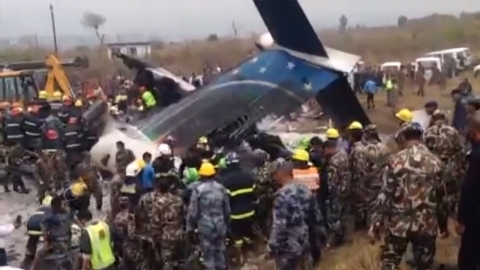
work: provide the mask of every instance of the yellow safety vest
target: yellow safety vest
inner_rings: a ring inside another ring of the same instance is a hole
[[[104,221],[99,221],[98,223],[91,225],[86,228],[90,239],[91,244],[92,252],[90,259],[91,265],[93,270],[99,270],[104,269],[112,265],[115,261],[115,257],[112,249],[111,242],[111,237],[108,225]],[[103,231],[104,235],[103,239],[100,239],[100,232]]]
[[[142,94],[142,98],[147,108],[148,108],[152,107],[156,105],[156,101],[155,98],[151,92],[152,91],[146,91]]]
[[[386,90],[392,90],[393,89],[393,85],[392,80],[387,80],[386,85]]]
[[[124,184],[121,189],[121,193],[134,194],[136,193],[136,185],[135,183],[133,184],[128,185]]]

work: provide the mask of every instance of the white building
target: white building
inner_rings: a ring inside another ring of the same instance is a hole
[[[123,42],[119,43],[109,43],[107,44],[108,50],[108,57],[113,60],[113,53],[122,53],[130,56],[135,57],[141,58],[146,57],[151,54],[151,46],[149,42]]]

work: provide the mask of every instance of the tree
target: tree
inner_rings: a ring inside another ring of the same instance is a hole
[[[340,25],[339,28],[340,32],[345,32],[347,28],[348,22],[348,18],[344,15],[342,15],[339,20]]]
[[[81,22],[83,26],[93,29],[101,45],[105,44],[104,43],[105,36],[104,34],[100,34],[99,29],[101,26],[105,24],[106,20],[104,16],[103,15],[90,12],[84,13],[84,14]]]
[[[207,41],[211,41],[211,42],[219,40],[219,37],[215,34],[211,34],[207,37]]]
[[[397,22],[398,27],[403,27],[407,24],[408,20],[408,18],[406,16],[402,15],[398,17]]]

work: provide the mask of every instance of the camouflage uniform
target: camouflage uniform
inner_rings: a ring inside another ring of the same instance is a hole
[[[305,269],[311,269],[311,264],[309,258],[309,248],[311,231],[313,226],[317,225],[317,233],[325,228],[318,227],[322,222],[322,218],[316,201],[309,190],[306,186],[293,182],[289,182],[277,191],[274,203],[273,214],[273,223],[271,233],[269,238],[268,247],[271,254],[275,259],[276,263],[276,269],[286,270],[289,269],[297,269],[301,264],[305,263]]]
[[[197,186],[193,192],[191,197],[187,215],[187,233],[192,234],[196,228],[198,232],[198,237],[204,265],[206,270],[227,269],[225,254],[226,250],[226,237],[229,226],[230,213],[229,196],[226,189],[220,184],[213,179],[208,179]]]
[[[365,175],[364,190],[366,198],[366,207],[370,208],[371,204],[375,201],[377,197],[382,185],[381,174],[382,170],[387,162],[388,158],[387,149],[385,145],[380,142],[376,140],[370,140],[365,142],[364,148],[366,161],[367,165],[367,169]]]
[[[51,211],[45,214],[44,219],[41,224],[43,233],[49,236],[48,237],[47,241],[49,245],[45,245],[39,252],[43,255],[37,254],[40,258],[44,257],[45,253],[49,253],[53,254],[61,261],[65,261],[69,260],[67,255],[71,249],[71,243],[72,232],[71,230],[74,218],[70,213],[66,212],[56,213]]]
[[[18,192],[22,191],[26,191],[22,178],[22,174],[19,167],[23,160],[25,154],[23,148],[17,144],[13,146],[8,150],[7,161],[7,167],[9,172],[4,187],[7,187],[10,182],[13,184],[13,189]]]
[[[124,173],[126,168],[128,164],[135,160],[135,156],[131,150],[129,149],[124,149],[116,152],[115,157],[115,161],[117,172],[122,172]]]
[[[95,199],[97,210],[101,210],[103,202],[103,194],[102,185],[99,179],[99,174],[96,168],[96,166],[91,163],[88,157],[87,157],[82,164],[79,165],[80,169],[78,170],[82,170],[87,173],[80,174],[84,180],[87,185],[89,192]]]
[[[354,143],[351,149],[349,160],[350,170],[352,179],[351,186],[351,211],[355,218],[355,225],[359,227],[364,227],[366,224],[366,212],[368,207],[367,202],[365,186],[366,182],[368,182],[368,167],[369,169],[365,148],[366,142],[362,140]]]
[[[184,216],[184,208],[182,200],[180,197],[171,193],[161,193],[157,191],[145,194],[144,196],[148,196],[153,202],[151,225],[153,239],[161,260],[163,270],[170,270],[177,269],[179,265],[180,252],[184,238],[183,226]]]
[[[403,150],[391,156],[386,167],[383,172],[383,185],[373,208],[371,220],[372,229],[377,228],[385,222],[387,226],[387,231],[382,249],[382,269],[398,269],[402,257],[406,251],[408,243],[411,242],[415,262],[418,269],[430,269],[434,260],[437,229],[437,208],[438,200],[436,191],[440,184],[441,161],[429,151],[425,145],[409,145]]]
[[[255,193],[257,200],[256,220],[261,229],[261,230],[264,235],[269,235],[269,230],[271,226],[271,218],[274,196],[275,198],[275,185],[274,181],[272,181],[269,167],[271,163],[265,163],[263,166],[254,168],[252,171],[255,179]]]
[[[341,148],[337,148],[337,152],[333,154],[328,163],[328,193],[329,195],[327,203],[328,218],[327,221],[329,232],[338,240],[343,241],[343,237],[345,232],[346,219],[349,213],[349,206],[348,197],[350,193],[350,181],[351,177],[350,172],[348,155],[345,150]]]
[[[0,143],[0,181],[2,181],[2,184],[4,188],[4,191],[8,193],[9,189],[8,185],[9,183],[7,175],[7,163],[8,147],[6,146],[2,143]]]
[[[119,201],[121,194],[121,189],[123,185],[123,180],[119,174],[115,175],[110,183],[110,215],[112,219],[116,217],[117,213],[119,213],[120,209]]]
[[[62,192],[66,188],[69,186],[68,171],[68,167],[66,163],[66,154],[60,150],[52,154],[47,154],[48,160],[48,169],[51,170],[51,178],[49,182],[49,186],[48,190],[53,194],[58,194]]]
[[[128,197],[120,197],[118,200],[119,208],[118,212],[112,219],[112,224],[118,233],[122,241],[121,245],[115,245],[116,250],[115,251],[121,258],[124,265],[127,269],[134,269],[134,267],[130,267],[135,264],[130,260],[131,256],[131,238],[129,234],[129,224],[134,218],[133,214],[129,213],[128,202]],[[121,205],[123,209],[120,209]]]
[[[464,149],[458,131],[454,128],[446,124],[442,121],[438,121],[425,131],[424,137],[425,143],[428,148],[434,154],[442,161],[442,182],[443,188],[438,191],[444,194],[444,199],[439,206],[439,225],[440,229],[443,233],[447,233],[448,218],[449,214],[452,214],[456,206],[458,198],[459,186],[462,163],[465,158]]]

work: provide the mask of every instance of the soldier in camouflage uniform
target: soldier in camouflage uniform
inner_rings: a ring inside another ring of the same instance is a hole
[[[8,148],[3,142],[1,143],[0,144],[0,179],[4,188],[4,192],[10,192],[8,180],[7,175],[8,174],[7,169],[7,162]]]
[[[125,169],[128,164],[135,160],[135,156],[131,150],[125,148],[125,144],[121,141],[116,142],[117,151],[115,155],[115,162],[117,169],[118,172],[122,172],[125,173]]]
[[[388,154],[386,146],[380,142],[377,130],[375,124],[370,124],[365,127],[364,132],[364,140],[365,142],[364,147],[365,155],[367,166],[364,185],[367,205],[367,209],[369,209],[376,199],[382,185],[381,172],[387,162]]]
[[[110,218],[115,218],[116,216],[120,211],[120,203],[121,189],[123,185],[124,181],[119,173],[117,173],[113,178],[110,183]]]
[[[161,260],[162,269],[165,270],[179,269],[179,260],[181,257],[181,250],[183,245],[184,237],[183,225],[185,216],[182,198],[171,192],[172,178],[168,177],[160,177],[155,180],[154,191],[143,195],[141,200],[151,200],[153,205],[151,210],[150,229],[150,233],[153,238],[158,256]]]
[[[131,262],[130,258],[129,247],[131,240],[129,236],[129,223],[134,219],[133,215],[129,211],[129,202],[128,197],[123,196],[118,198],[118,212],[112,220],[112,224],[118,233],[122,241],[122,246],[115,246],[115,253],[120,257],[123,264],[127,269],[135,269],[135,264]]]
[[[194,239],[196,228],[204,266],[206,270],[227,269],[226,260],[226,238],[229,225],[231,210],[230,212],[229,196],[227,190],[221,184],[216,181],[215,174],[215,169],[211,163],[205,163],[200,166],[199,172],[202,177],[201,183],[193,190],[190,201],[186,221],[186,230],[190,238]]]
[[[296,183],[293,174],[294,165],[290,162],[280,159],[272,164],[271,168],[272,176],[281,187],[276,194],[273,211],[273,223],[271,232],[268,243],[268,248],[270,255],[275,259],[276,265],[276,269],[282,270],[297,269],[302,265],[302,269],[313,269],[310,257],[310,248],[311,238],[317,239],[321,242],[324,242],[326,234],[324,224],[324,220],[318,207],[317,200],[306,186]]]
[[[330,236],[329,244],[334,245],[343,243],[345,234],[347,218],[348,218],[350,208],[348,198],[350,194],[350,180],[351,178],[349,164],[349,159],[348,155],[344,149],[339,147],[337,142],[331,140],[324,143],[324,152],[328,162],[327,170],[328,172],[328,194],[327,207],[328,215],[327,222]]]
[[[89,155],[87,155],[83,163],[79,164],[77,167],[77,173],[80,177],[79,178],[84,181],[87,186],[89,194],[95,198],[96,205],[96,209],[100,211],[102,209],[103,201],[103,192],[102,185],[99,179],[99,175],[98,174],[95,166],[90,162]]]
[[[367,181],[368,165],[365,148],[366,144],[363,138],[363,126],[358,122],[354,122],[347,128],[349,133],[351,146],[349,161],[351,177],[351,209],[355,219],[355,229],[362,229],[366,227],[366,221],[367,215],[366,213],[368,206],[366,195],[365,185]]]
[[[49,186],[48,190],[53,194],[58,194],[62,191],[69,186],[70,182],[68,178],[68,167],[66,163],[66,155],[64,151],[59,150],[51,154],[46,154],[48,158],[48,169],[52,172],[51,178],[49,182]]]
[[[253,159],[254,167],[252,173],[255,179],[255,185],[254,189],[256,198],[257,198],[256,221],[261,231],[265,236],[269,234],[269,232],[271,225],[271,210],[273,205],[273,201],[275,196],[275,183],[272,181],[269,167],[270,163],[268,160],[268,154],[261,150],[255,150]]]
[[[27,195],[30,191],[26,188],[24,183],[22,179],[22,174],[19,167],[23,161],[24,156],[25,152],[21,145],[17,144],[9,148],[7,158],[6,157],[8,174],[6,181],[6,184],[4,184],[4,188],[5,186],[8,193],[8,182],[12,182],[14,191],[21,193],[26,193]]]
[[[443,188],[439,191],[445,194],[444,201],[439,202],[439,227],[443,237],[447,237],[449,234],[447,226],[448,224],[448,216],[453,213],[457,203],[459,189],[460,175],[462,164],[465,159],[465,154],[463,145],[461,141],[460,135],[456,129],[446,124],[447,119],[444,112],[437,110],[432,116],[432,125],[425,132],[424,137],[425,143],[429,150],[438,157],[442,162],[442,182]]]
[[[369,234],[372,239],[376,238],[379,227],[385,224],[387,230],[382,248],[382,269],[387,270],[399,269],[400,262],[407,249],[408,243],[412,243],[412,250],[417,269],[431,269],[434,260],[437,229],[437,207],[439,200],[436,193],[441,184],[440,175],[442,167],[441,161],[422,143],[423,130],[417,122],[404,125],[400,132],[405,142],[402,146],[403,150],[391,156],[383,173],[383,185],[374,206],[373,205]]]

